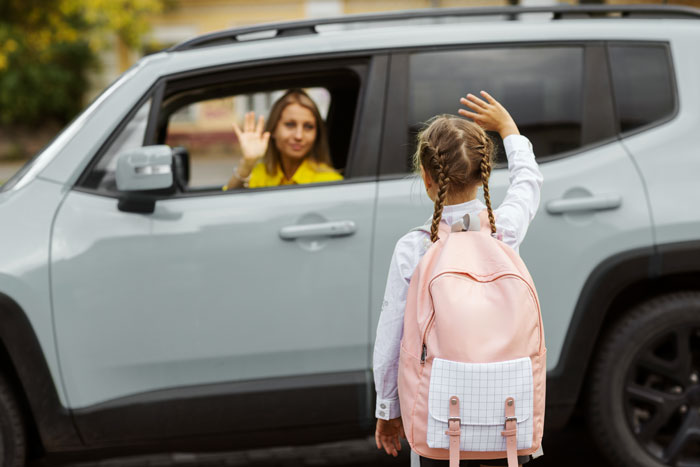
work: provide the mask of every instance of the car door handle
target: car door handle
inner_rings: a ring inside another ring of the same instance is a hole
[[[346,236],[354,234],[357,230],[355,222],[347,220],[343,221],[339,221],[309,224],[295,225],[283,227],[279,233],[280,237],[285,240],[291,240],[300,238],[317,237],[335,237]]]
[[[622,197],[617,194],[605,194],[600,195],[585,197],[557,199],[548,202],[546,206],[547,212],[551,214],[560,214],[570,212],[577,212],[616,209],[622,204]]]

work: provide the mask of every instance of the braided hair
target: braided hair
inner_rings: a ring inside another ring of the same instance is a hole
[[[414,158],[414,166],[417,171],[422,167],[432,180],[436,181],[437,191],[431,228],[431,241],[435,242],[439,239],[438,228],[447,197],[456,195],[474,189],[477,185],[482,184],[492,234],[496,233],[495,218],[492,210],[488,182],[492,167],[493,143],[482,128],[474,123],[459,117],[448,115],[434,117],[419,135],[417,148]]]

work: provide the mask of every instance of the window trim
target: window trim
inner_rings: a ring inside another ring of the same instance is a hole
[[[435,46],[401,48],[391,55],[389,93],[394,91],[394,95],[389,97],[387,107],[393,110],[392,115],[400,115],[407,116],[408,85],[403,89],[399,89],[402,85],[401,77],[407,76],[410,55],[417,53],[495,49],[536,48],[541,47],[553,48],[560,47],[581,47],[583,51],[583,87],[582,100],[586,98],[592,84],[584,79],[590,71],[591,64],[589,58],[591,48],[603,48],[607,55],[606,42],[599,40],[579,40],[567,41],[560,41],[501,42],[470,44],[455,44]],[[395,121],[391,121],[391,116],[387,115],[384,132],[382,157],[379,174],[379,180],[394,180],[406,178],[411,172],[391,173],[384,173],[387,168],[396,164],[397,151],[391,151],[398,144],[407,144],[407,135],[392,139],[390,136],[396,133],[398,125]],[[538,163],[546,163],[570,157],[620,140],[617,133],[613,131],[609,137],[595,142],[583,144],[575,149],[548,156],[538,158]],[[582,113],[582,127],[589,124],[585,110]],[[607,59],[604,64],[606,68],[601,72],[607,76],[611,73]],[[494,170],[507,168],[506,164],[494,164]],[[405,133],[406,123],[405,121],[400,131]],[[609,83],[609,89],[612,90],[612,83]],[[613,96],[609,94],[611,101]]]
[[[385,108],[383,100],[369,98],[379,91],[383,92],[386,85],[384,78],[388,64],[388,57],[385,53],[364,50],[338,54],[313,54],[290,57],[249,61],[183,71],[162,76],[138,99],[134,103],[129,111],[98,148],[72,188],[74,190],[116,199],[124,197],[127,193],[117,192],[109,192],[84,186],[87,179],[105,153],[127,124],[146,101],[153,98],[151,111],[143,144],[154,142],[156,138],[156,120],[159,116],[167,85],[177,81],[194,79],[194,83],[202,83],[197,79],[215,74],[244,71],[253,78],[259,79],[280,73],[280,67],[294,68],[299,74],[317,71],[330,71],[360,65],[365,67],[364,74],[359,74],[360,86],[346,164],[346,174],[359,173],[356,177],[331,183],[335,185],[349,183],[373,181],[377,179],[377,163],[379,156],[381,125],[376,124],[374,129],[376,142],[372,143],[360,141],[359,134],[367,134],[369,130],[360,130],[365,126],[364,122],[383,118]],[[251,193],[254,191],[244,188],[230,191],[203,190],[185,193],[171,194],[141,192],[137,194],[156,200],[193,196],[231,194],[241,192]],[[263,192],[270,188],[275,189],[299,188],[299,184],[278,187],[256,188],[255,192]],[[376,153],[373,157],[370,151],[360,151],[364,146],[366,150],[374,147]],[[305,187],[315,185],[326,185],[326,183],[302,185]],[[260,74],[261,69],[266,73]]]

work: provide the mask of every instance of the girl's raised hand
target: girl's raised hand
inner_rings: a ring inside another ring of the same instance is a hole
[[[467,94],[466,98],[461,98],[460,103],[468,107],[471,110],[459,109],[460,115],[470,118],[485,130],[498,132],[502,138],[512,134],[519,134],[519,131],[514,121],[506,109],[490,95],[484,90],[479,93],[486,99],[485,101],[478,97],[472,94]]]
[[[252,167],[265,154],[270,136],[269,132],[263,132],[264,126],[264,117],[260,116],[256,126],[255,113],[251,111],[245,114],[243,131],[234,121],[233,129],[241,146],[243,161],[246,165]]]

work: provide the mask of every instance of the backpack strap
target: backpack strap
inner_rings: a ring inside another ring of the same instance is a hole
[[[459,398],[456,395],[449,398],[449,409],[448,430],[444,433],[449,436],[449,467],[459,467],[460,461],[460,439],[461,431],[460,408]]]
[[[422,231],[428,234],[432,233],[431,232],[431,230],[430,225],[423,225],[411,229],[409,232],[418,231]]]
[[[431,233],[431,224],[427,224],[425,225],[419,226],[412,229],[408,232],[418,231],[421,231],[428,234],[429,236]],[[439,237],[441,232],[442,233],[446,231],[449,232],[446,222],[442,221],[441,221],[439,225],[438,235]]]
[[[518,467],[517,444],[517,420],[515,416],[515,402],[512,397],[508,397],[505,401],[505,416],[504,431],[502,431],[502,436],[506,437],[506,446],[508,467]]]

